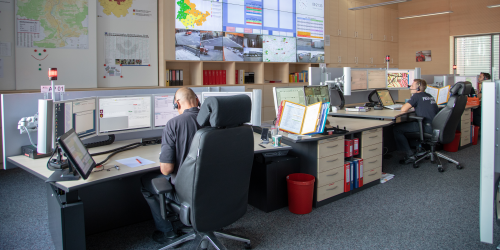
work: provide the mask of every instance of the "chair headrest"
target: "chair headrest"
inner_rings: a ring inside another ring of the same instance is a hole
[[[197,120],[200,126],[221,127],[231,127],[240,125],[244,123],[250,122],[252,105],[250,96],[244,95],[233,95],[235,96],[230,96],[208,97],[203,103],[197,117]]]
[[[470,92],[472,88],[472,84],[470,82],[466,81],[467,82],[457,82],[450,90],[451,94],[454,95],[469,95]]]

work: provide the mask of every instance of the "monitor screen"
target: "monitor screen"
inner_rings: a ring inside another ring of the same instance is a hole
[[[90,155],[82,142],[78,137],[78,136],[72,128],[68,132],[61,136],[58,141],[64,151],[77,171],[82,177],[83,179],[87,179],[96,164],[92,157]]]
[[[263,35],[263,62],[296,62],[296,38],[291,37],[277,36],[273,36]]]
[[[413,83],[414,77],[414,70],[388,70],[387,73],[387,87],[390,88],[407,88]]]
[[[329,91],[328,86],[324,85],[326,86],[306,86],[304,87],[305,99],[306,105],[310,105],[319,102],[325,103],[330,101]]]
[[[88,137],[96,134],[96,110],[95,112],[96,104],[96,98],[86,98],[84,99],[79,99],[56,102],[54,105],[54,137],[57,138],[63,135],[71,129],[74,129],[75,133],[80,137]]]
[[[394,100],[393,102],[392,96],[391,96],[389,91],[385,89],[381,90],[377,90],[377,94],[380,100],[381,101],[383,106],[395,105],[394,104]]]
[[[98,107],[99,111],[98,116],[98,135],[125,132],[132,132],[138,130],[146,130],[152,128],[151,119],[152,109],[151,107],[152,95],[144,95],[140,96],[105,97],[98,97]]]
[[[304,105],[306,105],[304,94],[304,87],[273,87],[273,92],[275,108],[276,114],[278,111],[278,107],[281,103],[284,99],[285,100],[299,104]]]
[[[154,115],[153,120],[154,118],[153,124],[154,128],[163,128],[169,120],[179,115],[178,110],[173,108],[173,103],[175,92],[170,94],[162,94],[153,96],[153,111]],[[196,94],[199,100],[201,101],[200,95]]]

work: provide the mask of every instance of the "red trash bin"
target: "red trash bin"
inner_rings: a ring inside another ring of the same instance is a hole
[[[478,141],[479,128],[481,127],[478,126],[473,126],[474,128],[472,141],[472,145],[477,145]]]
[[[287,175],[288,201],[288,203],[290,212],[297,214],[306,214],[312,212],[312,207],[314,188],[315,177],[308,174],[298,173]]]
[[[451,152],[457,152],[458,150],[459,145],[460,141],[461,133],[462,132],[456,131],[454,140],[450,143],[446,144],[443,145],[443,149],[446,151]]]

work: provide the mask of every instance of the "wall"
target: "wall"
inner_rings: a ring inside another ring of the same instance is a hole
[[[453,11],[453,13],[433,16],[399,20],[399,68],[411,68],[420,67],[424,75],[435,74],[449,74],[453,63],[453,36],[473,35],[478,34],[500,33],[500,8],[494,8],[490,9],[485,6],[500,4],[500,0],[484,0],[480,1],[460,0],[415,0],[409,2],[398,4],[399,13],[399,17],[432,13],[447,11]],[[417,63],[415,59],[415,53],[421,50],[432,50],[432,62],[421,62]]]

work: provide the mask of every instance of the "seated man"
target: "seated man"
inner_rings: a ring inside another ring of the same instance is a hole
[[[479,100],[480,101],[481,101],[482,91],[481,92],[482,83],[483,81],[490,80],[491,78],[490,74],[481,72],[478,79],[478,91],[477,96]],[[472,110],[473,114],[473,124],[476,126],[480,127],[481,125],[481,106],[480,106],[477,108]],[[470,97],[476,96],[476,92],[473,87],[469,95]]]
[[[424,117],[423,124],[424,133],[432,133],[432,120],[439,110],[435,100],[431,95],[425,92],[427,85],[426,81],[421,79],[415,79],[410,89],[412,94],[411,99],[401,108],[401,112],[407,112],[410,108],[414,107],[417,116]],[[407,153],[406,154],[405,164],[414,162],[416,159],[407,139],[404,134],[411,132],[419,132],[419,125],[417,121],[412,122],[396,124],[393,130],[397,148]]]
[[[161,244],[165,244],[170,240],[176,238],[177,234],[173,231],[173,227],[170,221],[162,219],[159,202],[159,198],[155,195],[151,180],[162,176],[170,180],[171,184],[175,185],[176,174],[188,154],[192,140],[195,134],[200,127],[196,120],[199,112],[199,101],[195,93],[186,86],[177,90],[174,97],[174,108],[178,109],[179,116],[177,116],[168,121],[163,131],[160,158],[160,171],[145,174],[141,179],[142,186],[141,191],[149,205],[155,222],[156,229],[153,234],[153,240]],[[178,201],[174,191],[165,197],[174,201]]]

